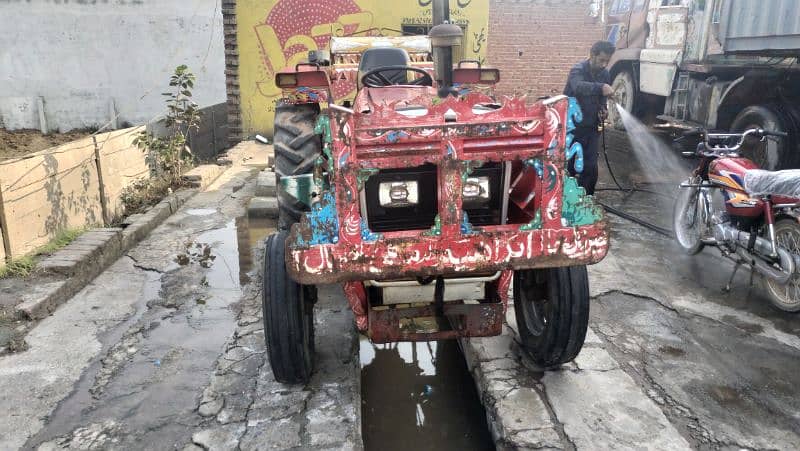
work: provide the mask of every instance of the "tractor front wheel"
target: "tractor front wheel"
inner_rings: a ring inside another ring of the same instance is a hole
[[[294,384],[308,382],[312,373],[314,356],[314,335],[313,306],[317,288],[298,284],[289,277],[286,270],[285,255],[285,246],[288,231],[280,231],[268,237],[266,244],[263,278],[262,300],[264,329],[269,360],[276,380],[281,383]]]
[[[585,339],[589,316],[589,290],[588,275],[585,266],[526,270],[519,270],[514,272],[514,305],[518,328],[523,347],[537,365],[546,369],[556,367],[572,360],[579,354]]]

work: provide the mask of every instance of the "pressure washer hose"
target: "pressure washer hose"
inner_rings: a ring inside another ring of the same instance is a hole
[[[614,207],[612,207],[602,202],[597,202],[608,212],[627,220],[631,221],[667,237],[672,238],[674,235],[672,230],[654,224],[632,215]],[[603,126],[601,130],[602,138],[602,143],[604,158],[610,175],[617,188],[603,188],[595,190],[597,191],[619,191],[628,193],[637,192],[644,192],[662,196],[665,194],[654,191],[638,188],[634,186],[629,188],[625,188],[620,184],[615,175],[611,166],[607,151],[605,127]]]

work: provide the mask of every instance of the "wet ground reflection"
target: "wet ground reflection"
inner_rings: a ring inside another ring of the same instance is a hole
[[[486,424],[485,413],[456,341],[446,341],[373,345],[363,336],[360,342],[360,354],[362,373],[362,430],[366,450],[414,449],[457,450],[494,450],[494,445]]]

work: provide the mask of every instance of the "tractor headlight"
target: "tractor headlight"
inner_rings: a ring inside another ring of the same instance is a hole
[[[480,177],[470,177],[466,179],[462,189],[462,197],[464,203],[473,204],[482,204],[488,202],[490,198],[490,182],[489,177],[484,176]]]
[[[390,182],[382,182],[379,186],[379,200],[380,206],[386,208],[407,207],[417,205],[419,201],[418,189],[418,185],[417,181],[394,181]]]

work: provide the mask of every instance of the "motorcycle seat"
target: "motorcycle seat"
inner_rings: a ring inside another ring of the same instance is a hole
[[[747,193],[751,195],[776,195],[796,198],[800,198],[800,169],[796,169],[775,171],[771,171],[756,169],[746,170],[744,176],[744,188]]]

